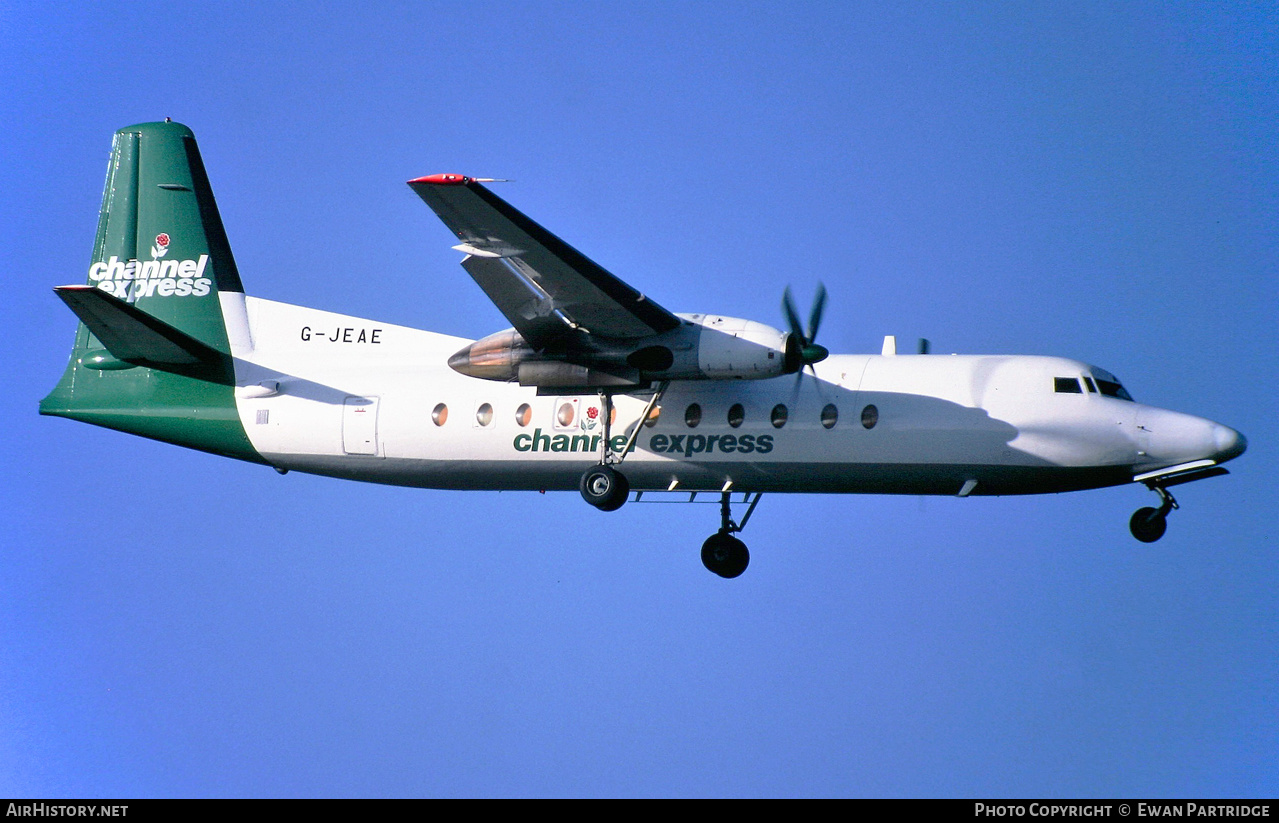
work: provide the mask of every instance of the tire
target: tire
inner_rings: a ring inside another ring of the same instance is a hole
[[[749,553],[744,543],[730,534],[718,531],[704,542],[701,553],[702,562],[707,569],[717,575],[729,579],[740,576],[746,569],[749,563]]]
[[[584,472],[579,483],[579,489],[584,500],[601,511],[616,511],[626,502],[629,492],[629,484],[625,476],[608,466],[596,465]]]
[[[1138,540],[1145,543],[1152,543],[1158,541],[1165,533],[1167,526],[1166,516],[1160,514],[1157,509],[1150,507],[1143,507],[1135,512],[1130,521],[1130,530],[1133,536]]]

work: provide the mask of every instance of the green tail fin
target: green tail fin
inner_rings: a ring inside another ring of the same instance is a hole
[[[60,289],[59,294],[81,319],[69,365],[55,390],[41,402],[40,413],[67,417],[215,453],[261,462],[245,435],[235,405],[232,357],[220,292],[239,296],[244,291],[193,133],[183,125],[167,121],[130,126],[115,132],[87,282],[91,292],[83,286]]]

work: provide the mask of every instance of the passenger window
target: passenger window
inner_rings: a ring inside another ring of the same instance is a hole
[[[517,424],[522,427],[527,427],[531,421],[532,412],[530,404],[524,403],[519,406],[515,416]]]
[[[697,426],[700,422],[702,415],[700,404],[694,403],[688,406],[685,416],[686,425],[691,428]]]
[[[825,428],[830,429],[836,425],[838,418],[838,408],[833,404],[828,404],[821,410],[821,423]]]
[[[1056,393],[1083,393],[1078,378],[1056,377],[1054,381]]]
[[[772,409],[770,417],[771,423],[775,428],[780,428],[784,426],[788,418],[788,408],[783,404],[778,404]]]
[[[865,429],[871,429],[877,424],[879,414],[876,405],[868,405],[862,410],[861,417],[861,423]]]
[[[443,403],[439,403],[434,408],[431,415],[431,419],[436,426],[442,426],[446,423],[448,416],[448,407]]]
[[[477,408],[476,415],[476,422],[479,427],[487,427],[491,425],[493,421],[493,407],[488,403],[483,403]]]
[[[739,403],[733,405],[728,412],[728,422],[731,427],[736,428],[741,426],[744,421],[745,413],[743,405]]]
[[[659,405],[653,408],[644,422],[644,426],[651,428],[657,425],[661,415],[661,406]]]

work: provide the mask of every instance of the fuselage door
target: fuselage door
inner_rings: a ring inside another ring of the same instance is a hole
[[[344,453],[352,455],[378,455],[377,428],[377,420],[379,397],[360,397],[350,396],[345,399],[342,432]]]

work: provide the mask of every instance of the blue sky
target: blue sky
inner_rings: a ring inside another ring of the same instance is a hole
[[[1265,3],[413,3],[300,12],[295,4],[81,4],[0,2],[0,260],[11,281],[0,315],[11,389],[4,394],[0,603],[0,796],[1273,796],[1279,783],[1279,654],[1273,428],[1277,407],[1279,14]],[[935,352],[1059,354],[1114,371],[1141,401],[1213,418],[1244,431],[1251,445],[1227,477],[1183,487],[1165,539],[1147,547],[1127,535],[1127,516],[1155,499],[1140,486],[1024,499],[766,496],[744,534],[753,562],[744,577],[725,582],[702,569],[696,550],[718,524],[715,506],[633,505],[602,515],[571,494],[457,493],[379,487],[267,470],[35,414],[65,365],[75,321],[49,289],[84,278],[112,131],[169,115],[196,131],[247,290],[259,296],[475,338],[508,325],[458,265],[451,238],[403,181],[442,170],[515,179],[500,194],[672,311],[712,311],[781,325],[780,294],[789,283],[803,305],[820,280],[831,291],[821,341],[836,352],[877,352],[883,334],[931,338]]]

